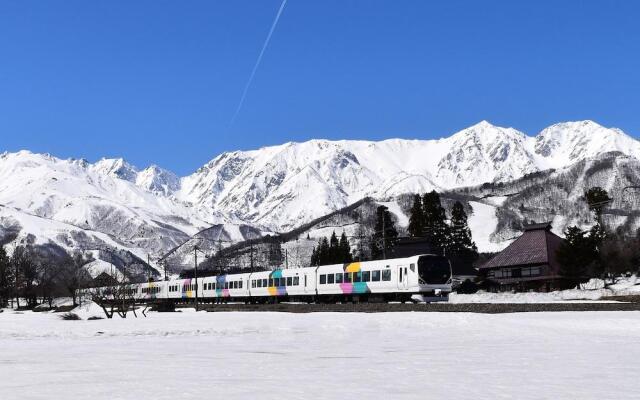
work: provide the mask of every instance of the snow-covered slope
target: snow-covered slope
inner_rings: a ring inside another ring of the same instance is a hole
[[[45,242],[51,240],[63,246],[70,246],[69,231],[102,234],[139,254],[162,254],[201,230],[219,224],[222,237],[242,241],[249,225],[264,231],[284,231],[315,219],[368,196],[384,201],[404,193],[449,189],[491,182],[507,182],[536,171],[551,168],[560,169],[605,152],[616,151],[640,159],[640,143],[616,128],[605,128],[592,121],[569,122],[554,125],[531,137],[512,128],[497,127],[483,121],[450,136],[436,140],[333,141],[313,140],[302,143],[289,143],[248,151],[238,151],[221,154],[189,176],[181,178],[155,165],[141,170],[121,159],[103,159],[93,164],[83,160],[62,160],[46,154],[34,154],[27,151],[0,155],[0,229],[20,232],[21,238],[30,233]],[[38,220],[52,221],[51,229],[33,226]],[[54,230],[68,233],[60,235]]]

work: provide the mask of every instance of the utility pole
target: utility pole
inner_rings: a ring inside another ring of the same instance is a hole
[[[386,259],[386,230],[385,225],[386,209],[383,209],[382,216],[382,245],[383,255],[383,259]]]
[[[168,281],[167,273],[167,269],[166,260],[163,260],[162,263],[164,271],[164,280],[167,281]]]
[[[198,280],[197,266],[198,268],[197,259],[197,253],[198,249],[197,245],[195,246],[194,247],[194,265],[195,285],[195,312],[199,311],[198,308],[198,283],[197,278]]]
[[[254,242],[250,241],[250,268],[251,272],[254,272],[254,268],[253,253],[253,243]]]

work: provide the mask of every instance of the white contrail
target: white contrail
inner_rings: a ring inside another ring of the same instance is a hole
[[[283,0],[279,9],[264,43],[248,80],[246,84],[239,103],[235,112],[230,122],[230,127],[234,124],[235,120],[239,113],[243,105],[246,96],[259,65],[273,33],[276,27],[280,17],[286,4],[287,0]]]

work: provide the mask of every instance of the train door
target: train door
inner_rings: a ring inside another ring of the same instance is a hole
[[[398,282],[398,289],[407,289],[408,287],[408,265],[399,265],[398,268],[398,276],[397,274]]]

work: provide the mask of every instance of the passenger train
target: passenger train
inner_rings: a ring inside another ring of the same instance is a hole
[[[194,301],[197,295],[199,302],[211,303],[226,302],[271,303],[289,301],[316,302],[373,301],[409,301],[415,295],[431,296],[445,294],[451,292],[452,276],[450,262],[444,257],[433,255],[420,255],[411,257],[310,267],[214,276],[195,279],[182,279],[138,284],[129,286],[136,301],[151,302],[165,300],[177,303]]]

